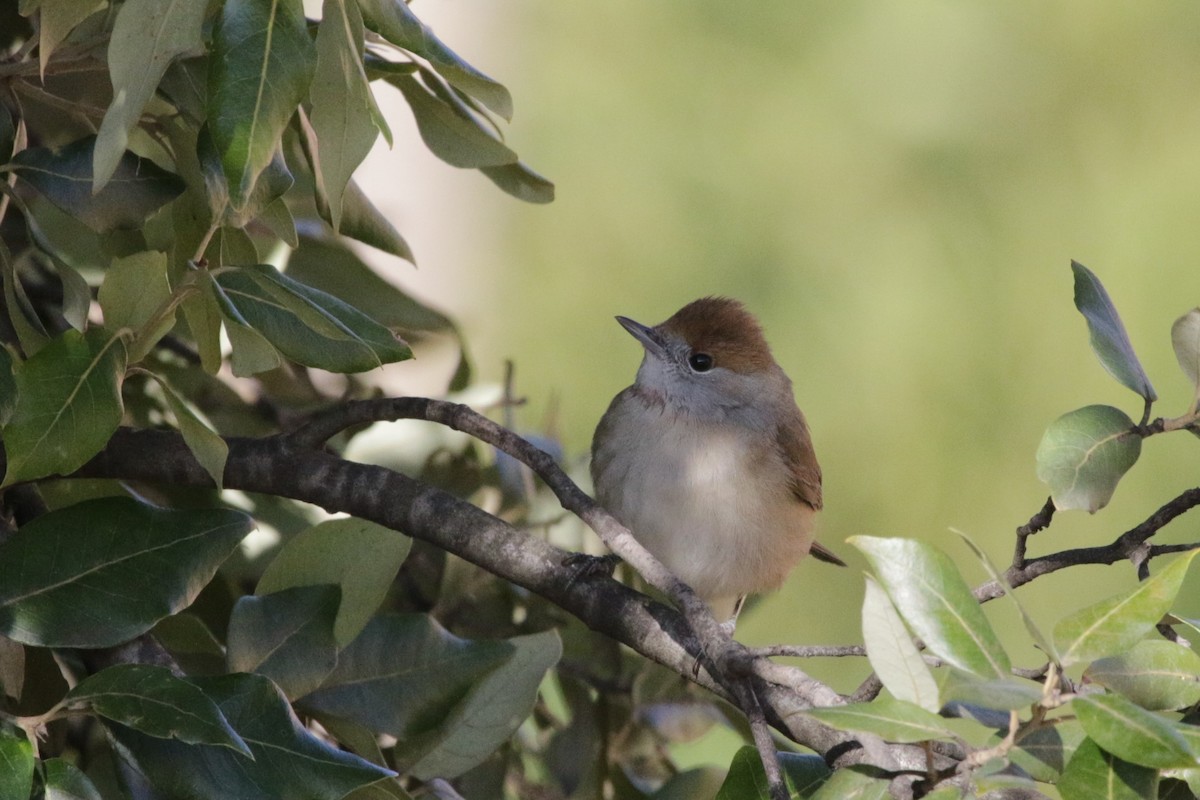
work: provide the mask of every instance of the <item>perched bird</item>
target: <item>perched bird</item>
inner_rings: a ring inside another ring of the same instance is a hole
[[[845,566],[834,554],[814,542],[814,516],[822,506],[821,473],[804,416],[794,401],[791,381],[775,361],[757,319],[738,301],[710,296],[690,303],[654,328],[618,315],[617,321],[644,346],[644,355],[634,384],[617,394],[599,423],[593,439],[591,469],[598,501],[630,530],[637,539],[708,604],[717,618],[732,627],[746,595],[779,587],[796,563],[807,554]]]

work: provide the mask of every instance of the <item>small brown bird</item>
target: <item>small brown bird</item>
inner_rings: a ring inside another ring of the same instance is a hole
[[[816,558],[845,566],[840,559],[813,541],[815,513],[822,507],[821,474],[805,419],[794,400],[791,381],[774,359],[757,320],[737,300],[711,296],[686,305],[665,322],[651,328],[619,315],[616,320],[645,347],[635,383],[616,395],[594,433],[591,469],[598,500],[652,553],[708,603],[718,620],[732,626],[747,594],[778,588],[796,563],[811,550]]]

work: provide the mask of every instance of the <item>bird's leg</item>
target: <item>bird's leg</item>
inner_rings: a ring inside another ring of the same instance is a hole
[[[601,575],[611,578],[617,565],[621,562],[620,556],[612,553],[600,556],[591,555],[583,553],[573,553],[563,560],[562,565],[571,569],[572,574],[568,582],[568,587],[578,581]]]

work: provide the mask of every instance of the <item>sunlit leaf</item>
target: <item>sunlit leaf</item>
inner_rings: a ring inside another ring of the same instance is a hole
[[[174,740],[153,738],[116,723],[108,725],[118,743],[163,796],[187,798],[262,798],[264,787],[272,787],[272,797],[314,800],[339,800],[351,790],[396,774],[328,744],[305,729],[277,688],[265,677],[244,673],[207,678],[187,679],[210,697],[251,750],[252,761],[228,748],[209,745],[189,745]]]
[[[123,408],[120,389],[125,367],[125,347],[118,338],[104,341],[100,333],[85,335],[70,328],[27,361],[14,365],[14,378],[17,391],[16,404],[3,432],[8,468],[3,485],[54,474],[67,474],[79,468],[100,450],[119,425]]]
[[[229,183],[231,203],[236,209],[244,206],[259,176],[277,151],[283,130],[306,95],[315,65],[315,48],[308,33],[301,0],[225,0],[214,28],[209,63],[208,111],[211,134]]]
[[[0,634],[24,643],[50,647],[110,647],[147,631],[156,621],[189,605],[252,526],[246,514],[224,509],[178,511],[156,508],[121,496],[88,501],[46,513],[24,526],[0,545],[0,608]]]
[[[409,537],[366,520],[349,518],[323,521],[289,540],[265,570],[256,588],[256,594],[263,595],[294,587],[333,584],[340,587],[341,595],[334,632],[339,648],[348,645],[364,627],[383,601],[413,542]]]
[[[911,636],[882,588],[873,579],[867,577],[862,614],[862,632],[869,662],[884,685],[896,698],[914,703],[927,711],[936,712],[940,707],[936,682],[912,640]]]
[[[237,600],[231,615],[227,637],[228,667],[230,672],[256,672],[269,678],[291,699],[305,695],[317,688],[336,665],[338,648],[333,629],[341,594],[337,585],[297,586],[270,594],[246,595]]]
[[[1141,708],[1122,696],[1114,694],[1077,695],[1071,702],[1071,706],[1088,736],[1106,751],[1128,762],[1154,768],[1191,767],[1200,766],[1200,756],[1178,730],[1176,724],[1152,712]]]
[[[1064,800],[1143,800],[1156,797],[1159,780],[1159,774],[1157,770],[1124,761],[1104,751],[1092,739],[1085,739],[1072,756],[1057,785],[1058,789]]]
[[[1074,291],[1075,305],[1086,319],[1089,329],[1091,346],[1107,371],[1123,385],[1150,401],[1156,400],[1157,396],[1134,351],[1123,324],[1107,292],[1095,274],[1079,263],[1072,261],[1075,284]]]
[[[1107,505],[1119,481],[1138,459],[1143,439],[1133,430],[1134,422],[1121,410],[1105,405],[1090,405],[1065,414],[1054,421],[1045,432],[1037,451],[1037,477],[1049,486],[1057,510],[1082,509],[1093,513]]]
[[[108,65],[114,96],[99,129],[93,159],[96,190],[102,189],[116,167],[127,146],[129,132],[136,126],[146,104],[152,97],[163,75],[172,61],[182,55],[203,52],[201,29],[206,5],[188,0],[127,0],[117,11],[108,48]]]
[[[1083,609],[1061,620],[1055,627],[1054,638],[1064,665],[1090,661],[1122,653],[1146,636],[1169,610],[1182,584],[1192,560],[1200,550],[1195,550],[1183,555],[1132,589]]]
[[[1090,664],[1084,674],[1085,679],[1101,685],[1128,698],[1138,705],[1149,710],[1165,710],[1185,708],[1200,702],[1200,656],[1187,647],[1165,640],[1146,640],[1137,643],[1133,648],[1110,657],[1100,659]]]
[[[985,678],[1008,678],[1011,663],[970,589],[950,559],[940,550],[926,543],[914,540],[855,536],[847,540],[868,557],[879,581],[912,632],[924,642],[929,651],[951,665]]]
[[[141,226],[150,215],[182,193],[184,188],[183,180],[148,160],[125,150],[121,155],[109,180],[101,191],[93,193],[93,151],[96,140],[95,136],[88,136],[55,151],[42,147],[29,148],[15,155],[12,163],[19,178],[34,188],[60,209],[98,233]]]
[[[231,727],[214,702],[193,684],[177,677],[168,668],[146,664],[118,664],[87,676],[68,693],[64,701],[69,705],[85,704],[97,714],[157,738],[171,738],[190,743],[220,745],[249,756],[250,752],[246,744]]]
[[[880,696],[872,702],[810,709],[803,713],[837,729],[875,734],[889,741],[904,743],[910,743],[952,737],[954,732],[947,728],[942,718],[910,702]]]

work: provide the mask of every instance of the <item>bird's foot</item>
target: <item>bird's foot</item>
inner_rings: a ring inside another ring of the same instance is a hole
[[[612,577],[616,567],[622,559],[615,554],[610,554],[598,556],[581,553],[574,553],[562,560],[562,565],[568,567],[572,572],[568,585],[572,585],[578,581],[589,579],[596,576]]]

